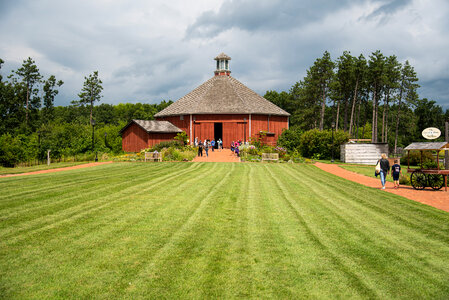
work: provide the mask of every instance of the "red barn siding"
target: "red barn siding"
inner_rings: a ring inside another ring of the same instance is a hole
[[[223,143],[224,147],[229,148],[232,141],[243,140],[249,140],[250,136],[250,124],[249,120],[250,116],[247,114],[215,114],[209,115],[192,115],[192,121],[193,125],[192,134],[190,138],[190,115],[184,115],[184,120],[180,120],[180,116],[175,116],[156,118],[159,120],[167,120],[182,130],[186,132],[192,142],[197,137],[201,140],[214,138],[214,123],[223,123]],[[274,133],[274,136],[267,136],[263,141],[271,145],[275,145],[276,141],[283,130],[288,128],[288,117],[280,116],[256,115],[251,115],[251,135],[253,138],[260,137],[259,132],[266,131]]]
[[[123,151],[130,152],[138,152],[144,149],[155,145],[163,141],[168,141],[172,140],[178,133],[149,133],[136,124],[133,123],[123,131],[122,136],[122,147]]]
[[[169,141],[174,139],[175,136],[176,138],[177,133],[149,133],[148,136],[148,147],[151,147],[163,141]]]
[[[147,147],[148,141],[148,133],[138,125],[133,123],[125,129],[122,134],[122,147],[123,151],[130,152],[138,152],[143,149]]]

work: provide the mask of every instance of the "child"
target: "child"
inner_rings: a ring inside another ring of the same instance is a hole
[[[399,188],[399,177],[401,173],[401,168],[399,164],[398,163],[398,159],[394,160],[394,164],[391,169],[391,173],[394,181],[394,188]]]

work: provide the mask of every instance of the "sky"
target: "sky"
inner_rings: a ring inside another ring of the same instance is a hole
[[[232,58],[230,65],[232,76],[263,96],[267,90],[288,91],[293,84],[303,79],[308,68],[327,50],[335,61],[345,50],[356,56],[362,54],[366,57],[378,49],[385,55],[396,55],[401,63],[408,60],[415,69],[420,80],[419,97],[435,101],[445,109],[449,109],[449,1],[445,0],[250,0],[87,0],[39,0],[0,0],[0,56],[5,62],[0,72],[5,77],[18,68],[28,56],[34,59],[42,75],[47,79],[51,74],[64,81],[54,105],[69,105],[72,100],[77,100],[86,76],[97,70],[104,86],[102,103],[158,103],[163,100],[177,100],[213,76],[215,65],[214,57],[223,52]]]

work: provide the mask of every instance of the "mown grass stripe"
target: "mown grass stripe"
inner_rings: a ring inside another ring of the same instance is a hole
[[[347,266],[343,260],[321,240],[325,237],[318,234],[312,224],[307,222],[302,212],[300,207],[297,206],[297,202],[291,201],[291,196],[283,183],[275,176],[273,174],[269,167],[265,166],[267,172],[273,180],[281,196],[288,205],[294,214],[299,224],[305,229],[308,236],[320,250],[325,252],[330,260],[337,270],[339,270],[349,281],[352,287],[356,289],[361,296],[373,298],[377,298],[378,294],[366,283],[363,277],[358,274],[351,267]]]
[[[336,198],[332,196],[332,201],[327,197],[321,197],[319,201],[312,202],[311,210],[306,212],[309,215],[316,215],[318,211],[322,214],[331,215],[333,220],[332,226],[326,231],[326,235],[332,241],[332,245],[338,247],[338,253],[342,253],[344,257],[356,257],[358,262],[372,269],[374,274],[378,273],[394,278],[398,272],[393,266],[400,265],[412,271],[413,277],[417,280],[422,279],[428,282],[429,285],[439,285],[439,289],[443,286],[438,278],[428,275],[423,269],[425,266],[421,264],[419,257],[409,252],[407,246],[396,244],[388,238],[388,234],[383,234],[382,223],[375,224],[370,227],[357,224],[357,220],[356,216],[347,216],[343,211],[351,211],[346,207],[337,207],[333,204]],[[329,195],[325,189],[320,189],[316,188],[316,184],[305,179],[301,182],[306,185],[311,189],[318,194]],[[400,280],[392,281],[393,286],[392,290],[399,288]],[[373,258],[373,253],[382,253],[381,256],[377,256],[375,260]],[[358,249],[356,253],[353,249],[354,244]],[[366,224],[370,221],[365,218]],[[433,268],[439,269],[435,264]],[[410,261],[411,257],[416,259]],[[376,280],[383,280],[383,278],[379,278]],[[301,178],[307,178],[306,175]],[[442,268],[440,271],[444,272]],[[435,263],[441,263],[441,261]]]
[[[74,251],[74,258],[78,264],[84,264],[84,267],[79,269],[78,273],[76,268],[72,274],[73,278],[82,278],[82,280],[89,280],[89,277],[86,273],[86,269],[90,269],[98,267],[98,265],[89,261],[102,261],[102,253],[106,251],[112,260],[116,251],[122,251],[121,241],[126,238],[121,229],[125,228],[127,224],[138,227],[147,220],[143,214],[146,212],[157,214],[157,209],[164,206],[169,205],[173,208],[176,208],[176,199],[167,199],[160,203],[147,202],[150,204],[156,204],[156,206],[152,205],[148,206],[145,200],[145,209],[138,211],[131,219],[125,215],[123,220],[116,220],[115,224],[119,227],[107,227],[103,226],[99,232],[90,232],[86,235],[65,238],[68,242],[75,237],[76,245],[80,245],[81,248],[71,246]],[[189,180],[200,179],[208,175],[205,171],[197,176],[192,176],[180,185],[175,188],[182,190],[187,185]],[[111,284],[117,284],[116,279],[121,277],[114,276],[111,280]],[[102,237],[100,240],[96,239],[92,240],[97,233]],[[79,252],[88,254],[80,257],[75,254]],[[95,277],[90,278],[93,283],[99,272],[95,272]],[[129,267],[127,266],[120,266],[121,271]],[[199,172],[203,170],[205,165],[196,165],[202,168]],[[116,259],[120,260],[120,253],[118,253]],[[134,256],[134,259],[139,260],[139,256]],[[60,243],[60,240],[53,243]],[[134,271],[135,264],[132,268]],[[214,170],[214,166],[210,171]],[[148,199],[146,197],[141,199]]]
[[[96,198],[89,198],[80,204],[76,204],[60,210],[42,215],[28,222],[24,222],[20,227],[7,230],[7,229],[0,231],[0,237],[6,239],[10,239],[14,236],[20,235],[20,240],[29,234],[33,234],[50,229],[61,223],[73,222],[78,219],[86,215],[107,207],[124,196],[137,190],[141,187],[148,185],[148,182],[145,182],[145,179],[153,175],[148,175],[135,179],[140,182],[144,181],[134,186],[130,186],[130,181],[127,181],[124,185],[129,186],[112,195],[107,194]],[[193,171],[188,169],[178,173],[176,176],[169,173],[167,175],[159,177],[153,181],[153,185],[146,190],[142,190],[136,193],[141,193],[157,187],[167,182],[175,179],[185,173]],[[11,240],[15,242],[15,238]]]

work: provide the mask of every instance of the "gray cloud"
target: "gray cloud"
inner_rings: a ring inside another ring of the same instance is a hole
[[[45,2],[27,1],[0,1],[0,57],[6,61],[1,71],[4,76],[17,67],[29,56],[33,57],[44,76],[54,75],[65,82],[56,100],[56,105],[64,105],[76,98],[87,75],[98,69],[104,88],[102,101],[107,103],[132,102],[158,102],[163,99],[176,100],[212,76],[215,65],[213,59],[220,51],[232,56],[231,67],[232,75],[260,94],[264,94],[267,90],[287,90],[304,76],[306,71],[327,49],[335,60],[345,49],[358,56],[361,52],[367,57],[378,48],[386,55],[397,55],[400,61],[410,60],[421,79],[420,96],[435,100],[442,105],[449,103],[447,84],[449,61],[446,54],[449,47],[448,22],[449,4],[444,0],[436,0],[424,3],[417,0],[294,1],[216,0],[198,0],[194,2],[154,0],[116,1],[98,0],[60,1],[50,0]]]

